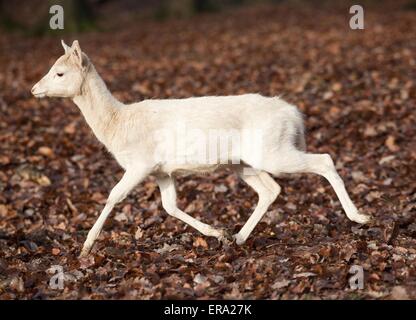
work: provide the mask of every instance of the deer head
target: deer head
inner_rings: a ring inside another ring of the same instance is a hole
[[[84,80],[88,71],[88,68],[90,63],[88,57],[82,52],[77,40],[74,41],[71,47],[67,46],[62,39],[61,42],[65,52],[65,54],[58,58],[47,74],[37,83],[33,87],[31,91],[34,96],[41,98],[46,96],[49,97],[61,97],[72,98],[80,94]]]

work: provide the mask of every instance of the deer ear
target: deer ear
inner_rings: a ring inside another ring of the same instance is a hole
[[[81,49],[77,40],[75,40],[72,45],[71,48],[71,57],[75,63],[81,67],[82,67],[82,53]]]
[[[61,40],[61,43],[65,51],[65,54],[68,53],[71,48],[67,45],[65,44],[64,40]]]

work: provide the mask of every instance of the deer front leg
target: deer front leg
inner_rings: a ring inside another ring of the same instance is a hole
[[[164,176],[162,177],[157,177],[157,182],[159,186],[161,193],[162,206],[166,210],[168,214],[179,219],[187,224],[191,226],[206,236],[210,236],[215,237],[222,241],[226,239],[227,237],[224,231],[216,229],[194,218],[182,211],[177,207],[177,199],[174,181],[170,176]]]
[[[85,241],[81,252],[80,257],[84,257],[88,255],[92,248],[95,241],[99,235],[107,218],[114,206],[125,198],[132,189],[146,177],[148,171],[144,170],[127,170],[124,174],[122,178],[111,191],[104,208],[99,217],[92,228],[89,232],[86,241]]]

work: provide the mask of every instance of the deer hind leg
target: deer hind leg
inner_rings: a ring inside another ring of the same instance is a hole
[[[273,164],[267,168],[265,170],[274,174],[282,173],[313,173],[318,174],[326,178],[333,188],[348,218],[353,221],[359,223],[366,223],[370,221],[370,217],[364,214],[360,214],[350,198],[345,188],[343,181],[337,172],[334,164],[329,154],[312,154],[306,153],[296,150],[290,150],[288,153],[281,153],[285,155],[283,161],[277,161],[277,165],[273,169]]]
[[[175,217],[194,228],[204,235],[219,238],[217,239],[221,240],[227,239],[224,231],[216,229],[192,217],[178,208],[177,205],[177,199],[175,186],[174,179],[169,176],[164,176],[162,177],[157,177],[157,182],[159,186],[161,193],[162,206],[166,211],[171,216]]]
[[[254,170],[246,171],[247,167],[246,170],[242,169],[238,171],[239,176],[250,186],[257,192],[259,198],[256,208],[240,231],[235,236],[236,244],[243,244],[247,239],[255,227],[267,211],[268,208],[274,201],[281,191],[281,188],[267,172]]]

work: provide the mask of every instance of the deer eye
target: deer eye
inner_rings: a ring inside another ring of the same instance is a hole
[[[62,77],[63,75],[63,73],[57,73],[58,78],[59,77]]]

